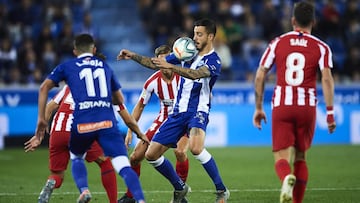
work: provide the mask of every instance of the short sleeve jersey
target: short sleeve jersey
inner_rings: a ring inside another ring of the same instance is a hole
[[[57,111],[54,116],[51,128],[51,132],[55,131],[62,132],[70,132],[71,128],[71,125],[73,121],[73,117],[74,103],[72,97],[70,93],[70,90],[66,84],[52,99],[55,103],[59,105],[59,107]]]
[[[273,107],[284,105],[291,106],[291,105],[302,106],[315,106],[317,101],[316,98],[316,78],[318,67],[321,71],[325,68],[332,68],[332,52],[328,45],[314,36],[307,33],[296,31],[293,31],[286,33],[275,39],[270,43],[262,56],[260,62],[260,66],[264,66],[266,68],[272,68],[274,63],[276,67],[276,74],[277,78],[276,85],[273,96]]]
[[[156,120],[160,121],[158,122],[163,122],[168,116],[168,114],[172,112],[173,108],[174,101],[177,93],[177,89],[179,82],[180,77],[178,74],[174,74],[172,79],[170,83],[167,82],[163,79],[161,71],[157,71],[148,78],[145,83],[144,83],[142,92],[140,98],[139,98],[141,103],[145,105],[148,103],[152,95],[155,94],[158,98],[160,102],[160,109],[159,114]]]
[[[116,121],[113,111],[112,102],[112,92],[117,91],[122,87],[117,80],[111,68],[102,60],[89,54],[83,54],[74,59],[61,64],[54,69],[54,71],[47,77],[56,84],[62,81],[65,81],[69,87],[75,104],[74,113],[74,122],[79,123],[83,123],[98,122],[108,120]]]
[[[189,112],[202,112],[209,113],[211,106],[211,93],[214,85],[221,71],[221,61],[219,57],[215,51],[211,49],[211,51],[203,56],[196,56],[193,60],[188,62],[182,63],[172,54],[168,55],[166,59],[169,63],[176,64],[182,64],[183,68],[189,68],[195,70],[203,66],[206,66],[210,72],[210,76],[206,78],[202,78],[194,80],[183,77],[181,77],[177,95],[173,111],[174,113]]]

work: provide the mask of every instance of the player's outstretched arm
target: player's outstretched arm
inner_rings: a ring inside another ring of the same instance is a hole
[[[124,122],[127,126],[129,128],[135,133],[136,133],[138,138],[149,144],[149,141],[145,134],[144,134],[141,132],[139,127],[136,121],[130,114],[127,110],[126,108],[120,108],[120,112],[119,113]]]
[[[149,141],[147,137],[141,132],[139,127],[136,121],[130,114],[125,107],[124,102],[124,98],[122,93],[120,89],[119,91],[117,91],[113,92],[112,96],[115,104],[118,104],[120,108],[120,112],[119,113],[124,122],[133,132],[137,134],[137,137],[147,143],[149,143]]]
[[[120,51],[117,57],[117,60],[126,60],[131,59],[140,64],[142,64],[141,65],[154,70],[158,69],[152,62],[150,57],[148,57],[142,56],[134,52],[129,51],[129,50],[124,49]]]
[[[324,68],[321,73],[322,75],[322,85],[323,93],[326,105],[327,113],[327,120],[329,134],[334,132],[336,127],[336,123],[334,117],[333,101],[334,95],[334,81],[331,73],[331,69],[329,68]]]

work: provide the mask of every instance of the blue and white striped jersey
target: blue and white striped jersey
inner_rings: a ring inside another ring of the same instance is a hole
[[[210,73],[210,77],[193,80],[183,77],[182,77],[179,85],[178,92],[173,111],[173,113],[190,112],[196,112],[200,111],[204,112],[209,113],[211,106],[211,95],[212,89],[221,71],[221,61],[219,57],[216,52],[213,50],[207,54],[203,56],[196,56],[192,61],[183,63],[182,64],[183,68],[197,69],[203,66],[205,66],[209,69]],[[180,62],[172,53],[166,57],[167,62],[174,64],[179,64]]]

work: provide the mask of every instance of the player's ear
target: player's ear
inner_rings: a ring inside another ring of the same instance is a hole
[[[292,16],[291,21],[292,26],[296,26],[297,24],[294,16],[293,18]]]
[[[77,55],[77,51],[74,47],[73,52],[73,53],[76,57]]]
[[[94,45],[92,52],[94,53],[92,54],[95,54],[97,49],[96,48]]]
[[[208,36],[211,41],[214,40],[215,36],[213,33],[210,33]]]

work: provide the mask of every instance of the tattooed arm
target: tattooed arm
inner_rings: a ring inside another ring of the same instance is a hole
[[[195,69],[185,68],[181,68],[183,67],[173,65],[172,70],[176,73],[182,76],[193,80],[201,78],[209,77],[210,76],[210,72],[206,66],[203,66],[198,69],[194,70]]]
[[[201,78],[209,77],[210,76],[210,72],[206,66],[203,66],[195,70],[194,69],[186,68],[185,68],[171,64],[167,62],[163,59],[159,58],[151,58],[152,63],[157,67],[161,69],[169,69],[178,74],[186,78],[192,79],[193,80]]]
[[[117,57],[117,60],[127,59],[125,60],[131,59],[145,67],[152,69],[158,69],[158,67],[152,62],[150,57],[141,56],[141,55],[135,53],[125,49],[121,50]]]

